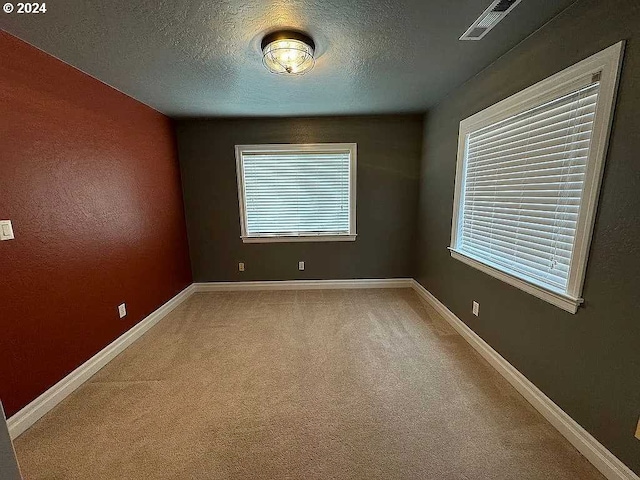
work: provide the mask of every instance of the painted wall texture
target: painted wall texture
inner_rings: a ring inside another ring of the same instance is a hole
[[[16,240],[0,242],[0,396],[9,417],[188,285],[191,278],[175,140],[170,119],[2,31],[0,35],[0,137],[2,144],[0,164],[0,219],[12,219]],[[117,306],[126,301],[128,316],[119,320]]]
[[[21,480],[21,476],[14,449],[7,426],[2,404],[0,401],[0,471],[3,480]]]
[[[383,116],[379,117],[354,117],[188,120],[177,120],[177,132],[192,265],[195,281],[379,278],[412,276],[418,180],[422,135],[422,116]],[[357,197],[357,240],[353,242],[315,242],[256,244],[243,244],[241,240],[234,146],[238,144],[296,143],[322,143],[326,142],[355,142],[358,146]],[[238,272],[238,262],[246,262],[246,272]],[[298,261],[306,261],[305,271],[298,271]]]
[[[581,0],[479,74],[454,91],[426,116],[420,188],[418,263],[417,280],[430,291],[588,431],[630,467],[640,474],[640,442],[633,436],[640,412],[640,316],[638,312],[638,290],[640,283],[640,143],[640,28],[640,3],[630,0]],[[447,250],[450,236],[459,121],[623,39],[627,43],[613,128],[584,289],[585,305],[572,315],[451,258]],[[472,300],[480,302],[480,318],[472,317]]]

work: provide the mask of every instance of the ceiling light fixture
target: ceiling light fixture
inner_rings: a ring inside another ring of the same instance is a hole
[[[264,37],[261,44],[263,55],[263,62],[266,68],[271,72],[276,74],[293,75],[303,75],[312,69],[314,65],[315,44],[310,37],[302,33],[295,31],[279,31],[268,34]]]

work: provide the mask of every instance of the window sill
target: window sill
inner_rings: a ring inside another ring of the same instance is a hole
[[[583,299],[575,299],[544,288],[522,279],[518,278],[479,261],[451,248],[449,248],[452,257],[466,264],[492,276],[541,299],[570,313],[575,314],[580,304],[583,303]]]
[[[296,236],[247,236],[241,237],[244,244],[245,243],[281,243],[304,242],[325,242],[348,241],[355,241],[357,235],[318,235]]]

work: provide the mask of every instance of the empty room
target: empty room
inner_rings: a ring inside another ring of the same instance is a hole
[[[179,0],[169,1],[79,0],[21,3],[9,0],[0,18],[0,480],[274,479],[453,480],[640,480],[640,256],[640,2],[636,0]]]

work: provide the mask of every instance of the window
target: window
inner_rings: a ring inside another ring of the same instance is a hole
[[[286,145],[264,145],[236,146],[236,156],[242,239],[244,243],[310,241],[353,241],[356,237],[356,218],[355,214],[356,190],[356,144],[320,144]]]
[[[580,303],[585,270],[612,117],[623,46],[621,42],[461,122],[460,127],[451,245],[450,250],[453,257],[575,314]]]

